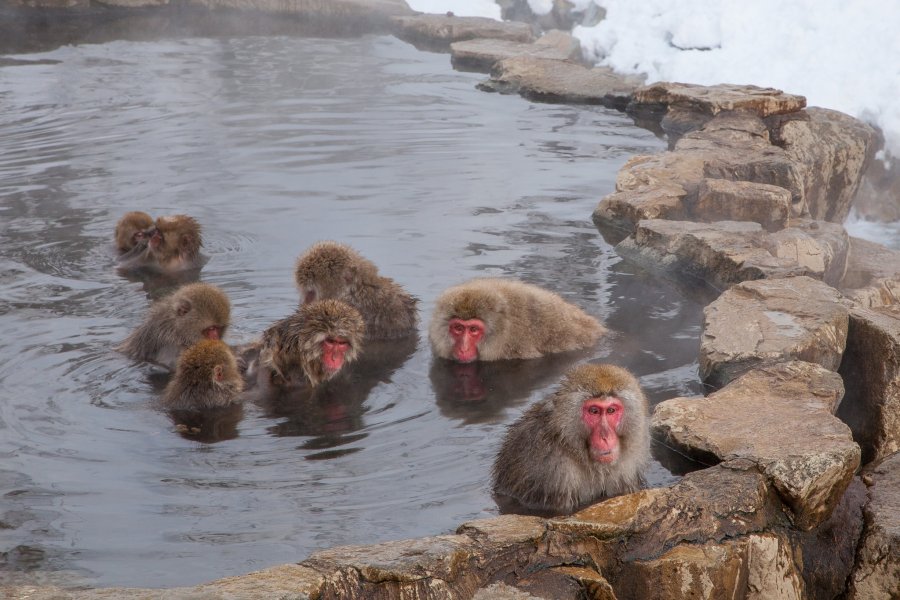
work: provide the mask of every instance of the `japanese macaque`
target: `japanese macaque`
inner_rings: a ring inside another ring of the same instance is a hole
[[[230,320],[230,303],[228,297],[217,287],[202,283],[191,283],[179,289],[171,295],[158,300],[152,304],[142,324],[119,346],[119,350],[135,360],[151,361],[174,371],[179,354],[202,339],[220,340],[225,336]]]
[[[355,308],[341,301],[329,299],[304,304],[292,315],[276,323],[265,331],[260,342],[257,377],[260,383],[280,386],[298,383],[314,387],[332,378],[346,365],[354,361],[360,351],[365,333],[365,324],[361,315]],[[250,373],[256,370],[251,366]]]
[[[192,409],[221,408],[241,401],[240,394],[243,389],[243,379],[239,373],[236,360],[231,350],[223,341],[216,339],[204,339],[193,345],[182,353],[178,360],[174,376],[165,389],[162,399],[163,406],[169,409],[184,410]]]
[[[335,299],[348,303],[360,312],[365,322],[367,339],[394,339],[415,333],[417,325],[417,299],[409,294],[398,284],[390,278],[380,276],[376,266],[349,246],[330,241],[314,244],[298,260],[295,271],[295,277],[303,304],[318,300]]]
[[[598,320],[556,294],[533,285],[510,279],[482,278],[472,280],[445,290],[437,299],[429,329],[429,337],[434,354],[440,357],[463,363],[507,359],[527,359],[540,357],[548,354],[583,349],[593,345],[606,330]]]
[[[512,498],[526,508],[553,512],[557,514],[569,513],[599,498],[637,491],[643,484],[643,472],[650,459],[650,439],[647,401],[634,376],[623,368],[605,364],[585,364],[570,370],[554,393],[531,406],[509,429],[493,465],[493,488],[496,494]]]
[[[203,266],[205,259],[200,251],[202,244],[201,228],[196,220],[186,215],[160,216],[143,235],[147,242],[136,246],[118,259],[121,267],[127,269],[147,269],[169,273],[198,269]],[[117,226],[117,239],[119,229]]]
[[[150,236],[150,233],[154,226],[154,222],[152,217],[146,213],[139,211],[133,211],[125,214],[119,221],[116,226],[115,233],[115,241],[118,252],[123,255],[136,250],[139,252],[145,249]]]

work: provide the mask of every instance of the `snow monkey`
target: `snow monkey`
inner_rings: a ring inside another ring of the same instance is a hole
[[[349,246],[331,241],[324,241],[311,246],[298,260],[295,271],[295,279],[299,289],[302,303],[309,303],[317,300],[336,299],[347,303],[359,311],[365,322],[367,339],[395,339],[415,333],[418,319],[417,300],[392,279],[380,275],[376,266]]]
[[[194,218],[180,214],[157,218],[152,227],[144,231],[144,242],[119,257],[120,266],[127,269],[139,269],[143,268],[170,273],[201,268],[207,259],[199,252],[202,245],[201,227]],[[123,223],[128,215],[119,221],[122,229],[126,227]],[[117,240],[121,228],[117,225]]]
[[[117,224],[115,230],[115,244],[120,255],[124,255],[137,249],[136,253],[145,250],[150,236],[150,233],[154,226],[154,222],[151,216],[146,213],[139,211],[133,211],[124,214]]]
[[[243,380],[238,371],[236,360],[230,348],[221,340],[213,339],[204,339],[191,346],[181,354],[178,360],[174,376],[168,384],[163,394],[162,403],[165,408],[179,410],[196,410],[208,408],[220,408],[241,402],[240,394],[243,389]]]
[[[540,357],[548,354],[582,349],[593,345],[606,330],[598,320],[554,293],[517,280],[496,278],[478,278],[447,289],[437,298],[429,329],[429,337],[434,354],[443,358],[463,363],[507,359],[527,359]]]
[[[585,364],[569,370],[555,392],[533,405],[509,428],[493,465],[493,488],[496,494],[513,498],[526,508],[550,511],[558,514],[569,513],[603,497],[637,491],[643,484],[642,474],[650,459],[650,439],[647,402],[635,377],[625,369],[607,364]]]
[[[313,387],[332,378],[346,365],[354,361],[361,349],[365,330],[365,324],[359,312],[348,304],[337,300],[329,299],[304,304],[292,315],[277,322],[265,331],[260,342],[259,364],[257,377],[263,385],[269,383],[278,386],[293,383],[305,383]],[[251,366],[250,373],[255,369]]]
[[[204,338],[218,340],[224,337],[230,322],[230,303],[228,297],[217,287],[202,283],[193,283],[183,286],[171,295],[156,301],[150,307],[142,324],[124,340],[118,349],[133,359],[153,362],[174,370],[180,353]]]

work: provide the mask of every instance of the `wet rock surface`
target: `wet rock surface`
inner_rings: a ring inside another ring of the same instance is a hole
[[[402,16],[394,19],[394,34],[399,38],[423,49],[445,51],[449,49],[452,43],[476,39],[504,40],[526,44],[533,42],[537,37],[529,25],[522,23],[501,22],[481,17],[459,17],[451,15],[420,14],[412,16]]]
[[[532,43],[527,43],[498,39],[475,39],[451,44],[451,61],[455,69],[489,73],[495,63],[506,58],[525,56],[537,58],[581,63],[582,57],[580,42],[568,33],[554,29]]]
[[[656,437],[701,460],[725,461],[736,458],[751,460],[768,477],[792,511],[796,527],[806,530],[816,526],[829,516],[844,492],[860,463],[860,451],[847,426],[832,415],[843,395],[843,383],[838,375],[818,365],[802,362],[789,362],[764,367],[749,372],[707,398],[678,398],[660,403],[654,412],[652,429]]]
[[[745,372],[769,363],[794,360],[816,363],[831,371],[837,371],[846,344],[849,312],[841,302],[843,297],[833,288],[809,277],[760,280],[737,284],[725,292],[705,309],[700,352],[700,373],[703,380],[714,387],[722,387]]]
[[[628,101],[632,92],[641,82],[639,78],[622,76],[605,67],[588,67],[575,63],[532,56],[517,56],[499,61],[492,67],[490,80],[478,85],[480,90],[505,93],[518,93],[527,98],[547,102],[560,102],[578,104],[593,104],[622,109]]]

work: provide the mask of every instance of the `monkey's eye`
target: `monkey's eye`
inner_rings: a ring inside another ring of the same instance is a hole
[[[465,331],[466,330],[465,326],[464,326],[460,324],[454,324],[450,326],[450,329],[452,333],[458,335],[462,335]]]
[[[595,405],[591,405],[593,406],[588,407],[588,412],[595,415],[600,414],[601,410],[600,407],[599,407]]]
[[[480,329],[476,326],[470,326],[469,328],[469,332],[472,334],[476,334],[480,333]]]
[[[617,407],[613,406],[610,406],[606,408],[606,413],[612,415],[610,414],[614,414],[617,410]]]

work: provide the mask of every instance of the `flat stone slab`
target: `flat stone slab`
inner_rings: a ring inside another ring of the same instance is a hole
[[[642,105],[661,106],[677,106],[699,112],[714,115],[724,111],[738,111],[751,112],[761,117],[798,111],[806,107],[806,97],[792,94],[773,88],[763,88],[751,85],[742,85],[722,84],[710,86],[668,82],[659,82],[636,89],[629,110],[639,109]]]
[[[393,19],[395,36],[422,49],[447,51],[452,43],[481,38],[512,41],[522,43],[531,43],[537,38],[530,25],[523,23],[498,21],[482,17],[459,17],[450,15],[426,14],[419,14],[412,16],[401,16]]]
[[[568,33],[555,30],[547,33],[532,43],[525,43],[507,40],[491,39],[475,39],[451,44],[451,61],[454,69],[489,73],[496,62],[510,57],[525,56],[553,60],[581,63],[582,57],[580,42]]]
[[[842,379],[835,373],[811,363],[791,362],[762,367],[749,372],[707,398],[676,398],[658,404],[652,417],[652,430],[656,436],[702,460],[743,458],[756,463],[769,478],[793,513],[795,525],[804,530],[812,528],[828,518],[843,494],[860,463],[860,450],[847,426],[832,414],[843,394]]]
[[[620,75],[605,67],[587,67],[579,64],[531,56],[518,56],[498,61],[493,67],[490,80],[478,85],[479,90],[504,93],[518,93],[527,98],[541,101],[601,105],[614,108],[624,108],[631,96],[632,91],[642,82],[638,77]]]
[[[787,227],[791,212],[791,192],[785,188],[762,183],[706,178],[700,181],[696,201],[689,203],[687,212],[691,218],[704,222],[727,221],[751,221],[759,223],[766,231],[774,232]]]
[[[885,247],[879,244],[851,236],[847,270],[844,278],[838,287],[846,297],[864,308],[882,307],[900,304],[900,252]]]
[[[868,492],[869,500],[864,509],[865,528],[857,556],[857,563],[851,577],[847,596],[848,600],[896,600],[900,595],[900,452],[888,457],[876,467],[866,472],[864,476],[869,485]]]
[[[862,448],[864,462],[877,461],[900,450],[900,305],[868,309],[851,308],[847,342],[839,372],[847,383],[848,392],[839,414],[852,429],[855,438]]]
[[[717,388],[727,384],[742,374],[765,364],[793,360],[816,363],[831,371],[837,371],[846,344],[849,319],[849,313],[839,292],[826,284],[808,277],[750,281],[734,285],[705,308],[700,353],[700,374],[703,381]]]
[[[748,280],[784,278],[805,275],[834,284],[842,279],[846,266],[849,238],[840,225],[806,220],[794,220],[791,227],[772,234],[765,232],[760,224],[750,221],[724,221],[711,223],[658,219],[640,220],[634,233],[616,245],[616,251],[625,258],[652,270],[680,272],[702,279],[720,289]]]

